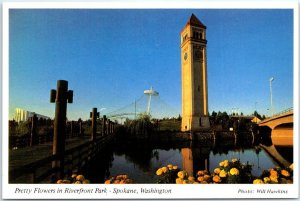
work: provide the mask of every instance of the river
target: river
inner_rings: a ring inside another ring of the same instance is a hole
[[[239,160],[243,163],[247,163],[252,165],[252,175],[256,176],[260,176],[262,171],[277,166],[286,166],[293,163],[293,145],[275,145],[269,142],[265,144],[260,142],[255,143],[251,142],[237,142],[233,140],[221,141],[210,141],[193,143],[189,142],[181,143],[170,143],[166,144],[152,143],[146,141],[130,142],[113,142],[105,152],[98,155],[83,169],[83,174],[93,183],[102,183],[107,179],[113,176],[124,174],[128,175],[136,183],[156,183],[157,179],[155,173],[158,168],[171,164],[176,165],[181,169],[187,170],[190,174],[194,174],[199,170],[207,169],[211,172],[217,167],[220,162],[226,159],[230,160],[234,158]]]

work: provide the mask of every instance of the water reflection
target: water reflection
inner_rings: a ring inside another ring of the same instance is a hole
[[[127,174],[137,183],[155,183],[157,178],[154,174],[159,167],[165,166],[171,163],[185,170],[190,174],[195,174],[199,170],[209,170],[211,173],[221,160],[236,158],[253,165],[252,174],[259,177],[263,170],[278,166],[289,166],[293,161],[293,145],[283,146],[274,145],[270,139],[264,143],[252,139],[248,140],[242,139],[220,140],[200,141],[192,143],[190,142],[180,142],[164,143],[144,141],[119,142],[115,141],[106,152],[96,157],[84,170],[84,174],[90,179],[92,183],[103,183],[105,179],[121,174]]]

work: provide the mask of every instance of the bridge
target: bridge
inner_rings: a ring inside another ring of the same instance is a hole
[[[274,115],[273,116],[262,121],[258,124],[261,127],[268,127],[271,131],[271,135],[273,143],[279,145],[283,145],[290,144],[293,140],[293,108],[288,109]]]
[[[181,113],[163,100],[158,94],[154,96],[150,99],[147,94],[143,94],[132,102],[118,109],[116,109],[112,111],[107,111],[106,113],[102,113],[105,115],[109,118],[115,120],[121,120],[125,118],[133,119],[137,118],[140,114],[147,114],[151,115],[152,118],[160,119],[166,117],[179,117],[177,116]],[[151,103],[151,108],[150,106]]]

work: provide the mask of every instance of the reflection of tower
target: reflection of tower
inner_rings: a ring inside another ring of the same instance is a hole
[[[148,115],[150,115],[151,105],[151,97],[154,96],[158,96],[159,94],[156,90],[155,92],[151,86],[150,90],[146,90],[145,89],[144,94],[148,96],[147,112]]]
[[[193,131],[197,130],[206,129],[210,127],[209,119],[208,114],[208,101],[207,78],[207,71],[206,48],[207,41],[206,38],[206,26],[193,14],[188,21],[181,33],[181,56],[182,86],[182,120],[181,131]]]
[[[196,174],[196,171],[203,170],[209,170],[209,161],[210,147],[203,147],[199,148],[183,148],[181,149],[182,155],[182,168],[187,171],[189,175],[193,175]]]

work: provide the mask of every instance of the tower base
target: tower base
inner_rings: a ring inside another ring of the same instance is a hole
[[[181,129],[182,132],[191,131],[197,131],[206,130],[210,128],[210,126],[209,117],[207,116],[195,117],[197,116],[187,116],[189,117],[184,117],[182,118]]]

